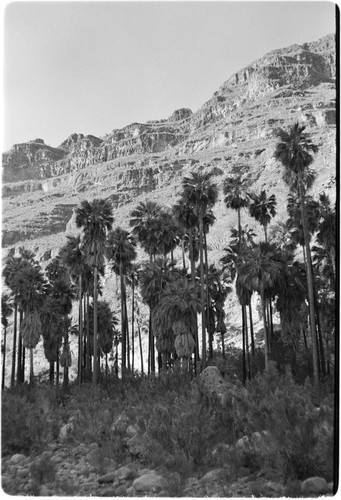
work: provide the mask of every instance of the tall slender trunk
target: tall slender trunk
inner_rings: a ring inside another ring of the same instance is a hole
[[[86,335],[85,323],[86,319],[86,293],[84,290],[83,299],[83,365],[84,371],[82,380],[83,379],[84,381],[85,374],[87,371],[87,348],[88,350]]]
[[[132,277],[132,315],[131,319],[132,323],[132,332],[131,336],[132,342],[132,373],[134,373],[134,313],[135,303],[134,305],[135,299],[135,293],[134,278],[134,274]]]
[[[247,376],[246,361],[246,350],[245,331],[245,321],[244,306],[242,305],[242,341],[243,361],[243,384],[245,384]]]
[[[121,303],[121,327],[122,349],[122,353],[121,358],[122,358],[121,362],[122,366],[122,375],[123,377],[126,367],[126,330],[125,307],[125,294],[123,278],[123,272],[122,263],[120,263],[120,281]]]
[[[222,354],[224,360],[226,356],[225,353],[224,337],[224,334],[225,333],[221,332],[221,336],[222,348]]]
[[[143,357],[142,344],[141,331],[139,323],[138,325],[138,329],[139,343],[140,351],[141,367],[141,371],[142,375],[144,374]]]
[[[56,385],[59,386],[60,370],[59,352],[59,350],[60,349],[56,348],[57,353],[56,366]]]
[[[96,265],[94,268],[94,301],[93,305],[94,319],[94,335],[93,344],[94,348],[93,357],[93,385],[97,385],[98,375],[98,362],[97,355],[98,351],[97,346],[97,278],[98,270]]]
[[[17,314],[18,310],[17,299],[15,299],[14,308],[14,317],[13,338],[12,359],[11,384],[11,387],[13,387],[15,383],[15,378],[16,358],[16,351],[17,331]]]
[[[189,254],[191,273],[191,278],[193,285],[195,282],[196,274],[195,270],[194,247],[194,239],[193,228],[188,229],[189,241]],[[195,318],[196,325],[195,323],[195,332],[194,339],[195,343],[194,352],[194,366],[195,374],[197,371],[197,366],[200,358],[199,351],[199,343],[198,324],[197,315]]]
[[[245,328],[245,342],[246,352],[247,372],[247,377],[250,381],[251,377],[251,368],[250,363],[249,344],[248,328],[247,315],[247,311],[246,306],[242,306],[244,307]]]
[[[269,309],[269,320],[271,335],[271,339],[273,342],[274,338],[273,320],[273,311],[271,297],[268,299]]]
[[[303,181],[300,172],[298,175],[299,193],[301,204],[302,223],[305,243],[306,257],[307,264],[306,267],[308,291],[309,303],[309,312],[312,344],[313,364],[313,369],[314,385],[318,386],[319,381],[318,358],[317,346],[316,329],[315,318],[313,285],[312,266],[312,262],[310,248],[310,237],[307,225],[307,220],[305,206]]]
[[[152,348],[151,333],[152,335],[151,326],[152,321],[151,318],[151,311],[149,311],[149,320],[148,339],[148,365],[147,372],[149,377],[150,373],[150,365],[152,357]]]
[[[78,355],[78,384],[80,385],[82,381],[82,360],[83,352],[82,339],[83,331],[82,310],[82,275],[80,272],[79,277],[79,335],[78,344],[79,342],[78,348],[79,346]]]
[[[126,331],[127,347],[127,367],[129,372],[131,368],[130,361],[130,347],[129,324],[128,320],[127,303],[127,299],[125,295],[124,308],[125,306]]]
[[[209,358],[212,359],[213,357],[213,335],[211,335],[210,330],[210,309],[209,304],[210,306],[209,294],[208,273],[208,261],[207,240],[206,235],[205,228],[203,228],[204,232],[203,231],[204,239],[204,247],[205,265],[206,273],[205,273],[206,295],[207,320],[207,327],[209,343]]]
[[[201,291],[202,323],[202,371],[206,366],[206,339],[205,316],[205,301],[204,278],[203,253],[203,215],[201,212],[199,215],[199,244],[200,266],[200,285]]]
[[[184,241],[182,238],[181,242],[182,256],[183,269],[185,272],[186,268],[185,253]]]
[[[22,383],[24,383],[25,379],[25,366],[26,350],[24,346],[23,345],[22,352]]]
[[[254,332],[253,325],[252,310],[251,299],[250,297],[249,309],[250,325],[251,343],[251,348],[252,354],[253,356],[255,351],[255,347]]]
[[[22,381],[22,335],[21,331],[23,318],[23,312],[22,308],[20,308],[19,315],[19,329],[18,342],[17,363],[17,384],[20,384]]]
[[[262,311],[263,318],[264,338],[264,345],[265,365],[265,370],[267,370],[268,366],[268,334],[267,330],[266,313],[266,306],[265,302],[264,291],[261,295],[261,299]]]
[[[4,390],[5,384],[5,371],[6,353],[6,346],[7,332],[7,328],[5,325],[4,330],[4,336],[3,353],[3,357],[2,364],[3,362],[2,369],[2,386],[1,384],[2,390]]]
[[[89,293],[87,293],[86,298],[86,326],[87,344],[88,348],[87,353],[87,367],[88,381],[90,381],[92,376],[92,357],[90,345],[91,345],[90,340],[90,317],[89,319],[90,311],[90,302]]]
[[[54,385],[54,363],[55,362],[51,361],[49,363],[49,380],[50,384]]]
[[[30,384],[33,385],[34,381],[34,377],[33,360],[33,348],[30,348]]]

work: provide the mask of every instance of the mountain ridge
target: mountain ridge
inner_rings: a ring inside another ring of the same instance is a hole
[[[334,157],[336,153],[335,138],[336,111],[335,106],[335,36],[330,34],[316,41],[300,45],[294,44],[286,48],[273,50],[233,75],[221,85],[211,98],[194,113],[189,108],[180,108],[163,120],[151,120],[144,124],[132,123],[121,129],[115,129],[101,138],[91,135],[73,133],[56,148],[46,145],[42,138],[13,146],[9,152],[3,153],[3,246],[7,247],[19,243],[29,243],[36,238],[60,232],[72,215],[72,208],[85,196],[110,197],[115,209],[121,209],[141,196],[151,195],[154,191],[174,184],[175,192],[183,174],[201,165],[219,178],[233,169],[233,163],[253,163],[245,170],[254,184],[262,178],[262,165],[269,170],[275,166],[269,150],[273,145],[277,129],[288,125],[296,120],[306,125],[313,138],[321,146],[318,156],[327,168],[328,175],[320,173],[317,185],[332,192],[335,186]]]

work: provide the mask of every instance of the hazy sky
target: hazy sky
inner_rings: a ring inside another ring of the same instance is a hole
[[[57,146],[74,132],[100,136],[132,123],[169,117],[176,108],[188,107],[195,111],[233,74],[269,51],[296,43],[310,42],[335,31],[335,4],[327,1],[283,1],[269,2],[219,1],[184,2],[172,1],[146,2],[111,1],[77,2],[60,1],[56,2],[13,2],[8,4],[3,12],[4,34],[4,119],[3,150],[8,150],[13,144],[39,138],[52,146]]]

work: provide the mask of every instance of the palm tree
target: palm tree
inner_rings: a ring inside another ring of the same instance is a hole
[[[159,251],[159,239],[157,234],[155,234],[159,228],[156,222],[162,209],[160,205],[152,201],[145,201],[147,202],[142,202],[130,213],[130,226],[133,227],[133,233],[137,238],[143,249],[147,252],[150,257],[150,261]]]
[[[194,349],[195,320],[197,313],[201,311],[201,306],[200,291],[198,285],[188,281],[187,277],[180,277],[175,281],[170,282],[165,288],[156,307],[155,316],[155,321],[158,330],[166,334],[166,339],[163,337],[162,341],[171,339],[178,357],[185,362],[189,362]],[[163,349],[163,355],[170,354],[170,345],[167,349]],[[165,369],[167,361],[165,356],[163,363]]]
[[[131,345],[132,353],[132,360],[131,369],[133,374],[134,372],[135,350],[134,340],[135,334],[135,290],[138,285],[138,272],[141,267],[137,264],[132,263],[129,271],[128,278],[128,282],[131,287],[132,293],[132,311],[131,320],[132,328],[131,337],[132,341]]]
[[[137,237],[137,239],[142,247],[148,254],[151,262],[160,249],[160,241],[158,236],[158,232],[160,228],[160,223],[158,221],[159,215],[162,210],[161,206],[155,202],[151,201],[144,202],[140,202],[138,206],[130,213],[130,226],[133,227],[132,233]],[[152,328],[151,312],[150,310],[149,325],[149,355],[148,357],[149,367],[148,371],[155,372],[155,353],[154,338]]]
[[[237,211],[238,217],[238,224],[239,240],[241,243],[241,209],[247,207],[249,204],[249,196],[246,190],[246,181],[239,175],[235,176],[227,177],[224,181],[223,188],[223,192],[225,196],[224,201],[227,207]]]
[[[276,216],[276,206],[277,202],[274,194],[268,197],[266,195],[266,191],[262,190],[259,195],[254,193],[250,193],[249,195],[252,202],[249,206],[250,215],[258,222],[261,224],[264,229],[265,241],[266,242],[268,241],[267,232],[267,227],[270,222],[272,217]]]
[[[128,370],[130,367],[130,363],[129,352],[127,352],[128,319],[126,313],[126,275],[131,265],[132,261],[136,259],[136,245],[135,241],[129,232],[119,227],[108,233],[107,248],[107,258],[111,261],[114,272],[120,276],[121,292],[121,325],[122,347],[122,374],[123,374],[127,366],[126,362],[128,357]]]
[[[269,244],[261,243],[252,249],[245,249],[242,256],[237,261],[237,265],[238,279],[243,287],[249,290],[250,292],[255,291],[259,293],[261,299],[263,320],[264,332],[265,362],[265,368],[268,369],[268,348],[269,344],[266,320],[266,310],[267,292],[269,288],[273,287],[280,276],[281,270],[281,262],[275,260],[272,250]]]
[[[181,276],[181,271],[175,267],[175,263],[164,258],[156,258],[154,262],[146,263],[139,272],[139,280],[142,299],[150,307],[150,324],[155,326],[155,317],[156,309],[159,303],[162,294],[168,284],[177,279]],[[157,337],[162,334],[162,332],[154,331],[153,329],[153,333],[157,339]],[[150,363],[149,362],[148,373],[149,373],[151,369]],[[159,368],[161,368],[161,361],[159,357]]]
[[[27,262],[24,271],[21,276],[20,285],[21,290],[20,297],[20,305],[24,313],[24,317],[20,326],[21,335],[22,335],[23,346],[30,349],[30,383],[33,383],[33,379],[34,375],[33,370],[33,350],[36,346],[40,338],[42,331],[41,321],[38,312],[42,306],[46,295],[47,287],[44,275],[40,266],[38,263],[31,262]]]
[[[64,369],[64,385],[67,385],[68,381],[68,370],[71,365],[71,357],[69,343],[69,332],[71,325],[71,319],[67,316],[71,313],[73,300],[75,299],[75,287],[71,284],[69,270],[65,262],[59,257],[55,257],[46,268],[46,274],[49,281],[48,298],[49,308],[52,301],[53,306],[52,310],[57,318],[55,317],[62,333],[62,337],[64,337],[63,350],[60,360],[60,364]],[[49,317],[50,312],[45,312],[45,316]]]
[[[314,300],[314,293],[312,269],[312,262],[310,248],[310,236],[307,223],[306,202],[306,195],[309,167],[312,163],[314,159],[312,153],[316,153],[318,148],[305,132],[305,126],[301,126],[296,123],[290,127],[288,132],[281,129],[278,132],[279,141],[276,147],[274,155],[277,160],[281,162],[284,167],[285,179],[286,183],[293,189],[297,191],[300,198],[300,204],[306,254],[306,261],[307,279],[309,302],[309,312],[312,340],[313,362],[314,382],[317,386],[319,379],[318,360]]]
[[[111,230],[114,219],[112,213],[112,207],[109,200],[101,199],[94,199],[92,202],[82,201],[81,206],[76,209],[76,225],[83,229],[83,233],[82,246],[84,249],[86,263],[94,269],[94,292],[93,296],[94,314],[94,368],[93,385],[97,384],[98,367],[97,362],[97,292],[98,270],[104,267],[104,258],[106,251],[106,242],[107,232]]]
[[[4,329],[4,340],[2,348],[3,348],[2,373],[2,390],[4,390],[5,384],[5,375],[6,353],[6,346],[7,334],[8,318],[12,315],[13,309],[10,297],[8,293],[2,293],[1,302],[1,322]]]
[[[21,295],[24,290],[22,284],[25,271],[33,262],[33,254],[24,249],[20,249],[20,256],[16,257],[10,256],[7,260],[3,272],[4,281],[6,286],[12,291],[14,304],[14,316],[13,339],[12,358],[11,381],[11,385],[13,388],[15,382],[16,360],[16,353],[17,355],[17,381],[19,384],[22,380],[23,375],[22,362],[22,341],[20,329],[19,330],[19,340],[17,337],[18,323],[17,318],[19,308],[20,310],[20,324],[22,320],[23,312],[20,303]],[[18,350],[17,347],[17,340],[18,340]]]
[[[188,203],[185,198],[181,198],[173,207],[173,211],[176,219],[183,228],[185,232],[183,239],[182,245],[183,249],[183,254],[185,249],[185,237],[187,232],[188,237],[189,247],[189,258],[190,262],[192,282],[196,281],[195,280],[195,250],[194,246],[195,236],[196,229],[198,225],[198,216],[194,212],[193,206]]]
[[[80,384],[82,380],[82,362],[83,344],[82,340],[83,326],[82,297],[86,291],[86,284],[91,278],[92,271],[85,261],[85,256],[82,250],[82,244],[80,236],[66,236],[67,240],[66,244],[61,249],[58,256],[67,267],[74,282],[77,286],[79,305],[79,314],[78,312],[79,324],[78,351],[78,383]]]
[[[185,177],[182,182],[183,190],[183,197],[191,206],[192,204],[194,214],[198,217],[199,225],[199,245],[200,267],[201,308],[202,314],[202,369],[204,369],[206,365],[206,339],[205,316],[205,290],[204,283],[205,279],[204,272],[203,245],[204,247],[204,218],[207,213],[207,211],[213,207],[217,200],[218,194],[217,186],[210,181],[211,174],[195,173],[191,173],[191,177]]]
[[[241,174],[233,176],[225,178],[223,186],[223,192],[225,196],[224,201],[226,207],[237,211],[238,219],[238,239],[237,254],[242,250],[242,245],[241,209],[246,208],[249,204],[249,196],[246,190],[246,181],[243,179]],[[243,347],[243,377],[245,383],[246,375],[246,355],[245,351],[247,331],[246,316],[246,306],[242,304],[242,325]],[[244,166],[240,166],[241,171]]]

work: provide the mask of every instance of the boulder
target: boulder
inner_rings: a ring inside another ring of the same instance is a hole
[[[161,476],[153,472],[151,473],[145,474],[135,479],[133,483],[134,490],[138,493],[142,493],[149,494],[157,493],[167,488],[167,483],[165,479]]]
[[[22,454],[15,454],[11,457],[10,462],[11,464],[16,465],[26,460],[26,456]]]
[[[126,444],[131,455],[137,457],[141,457],[145,456],[147,452],[148,442],[147,438],[143,434],[142,436],[137,433],[130,438],[126,440]]]
[[[253,452],[258,453],[264,451],[267,445],[267,441],[271,434],[265,430],[260,432],[255,432],[248,436],[244,436],[237,441],[235,445],[235,449],[241,452]]]
[[[301,491],[304,496],[315,495],[320,495],[325,493],[328,492],[328,485],[327,481],[323,478],[319,477],[311,477],[302,482],[301,489]]]
[[[61,427],[59,434],[59,440],[62,442],[66,442],[68,439],[71,432],[73,431],[74,427],[71,421]]]
[[[189,497],[201,497],[205,496],[205,489],[204,487],[198,479],[194,477],[189,477],[191,478],[188,478],[184,486],[183,492],[184,496]]]
[[[226,482],[227,477],[230,476],[230,472],[228,468],[224,469],[220,468],[219,469],[215,469],[208,472],[205,475],[200,481],[200,483],[205,491],[206,495],[210,497],[224,497],[223,483]]]

